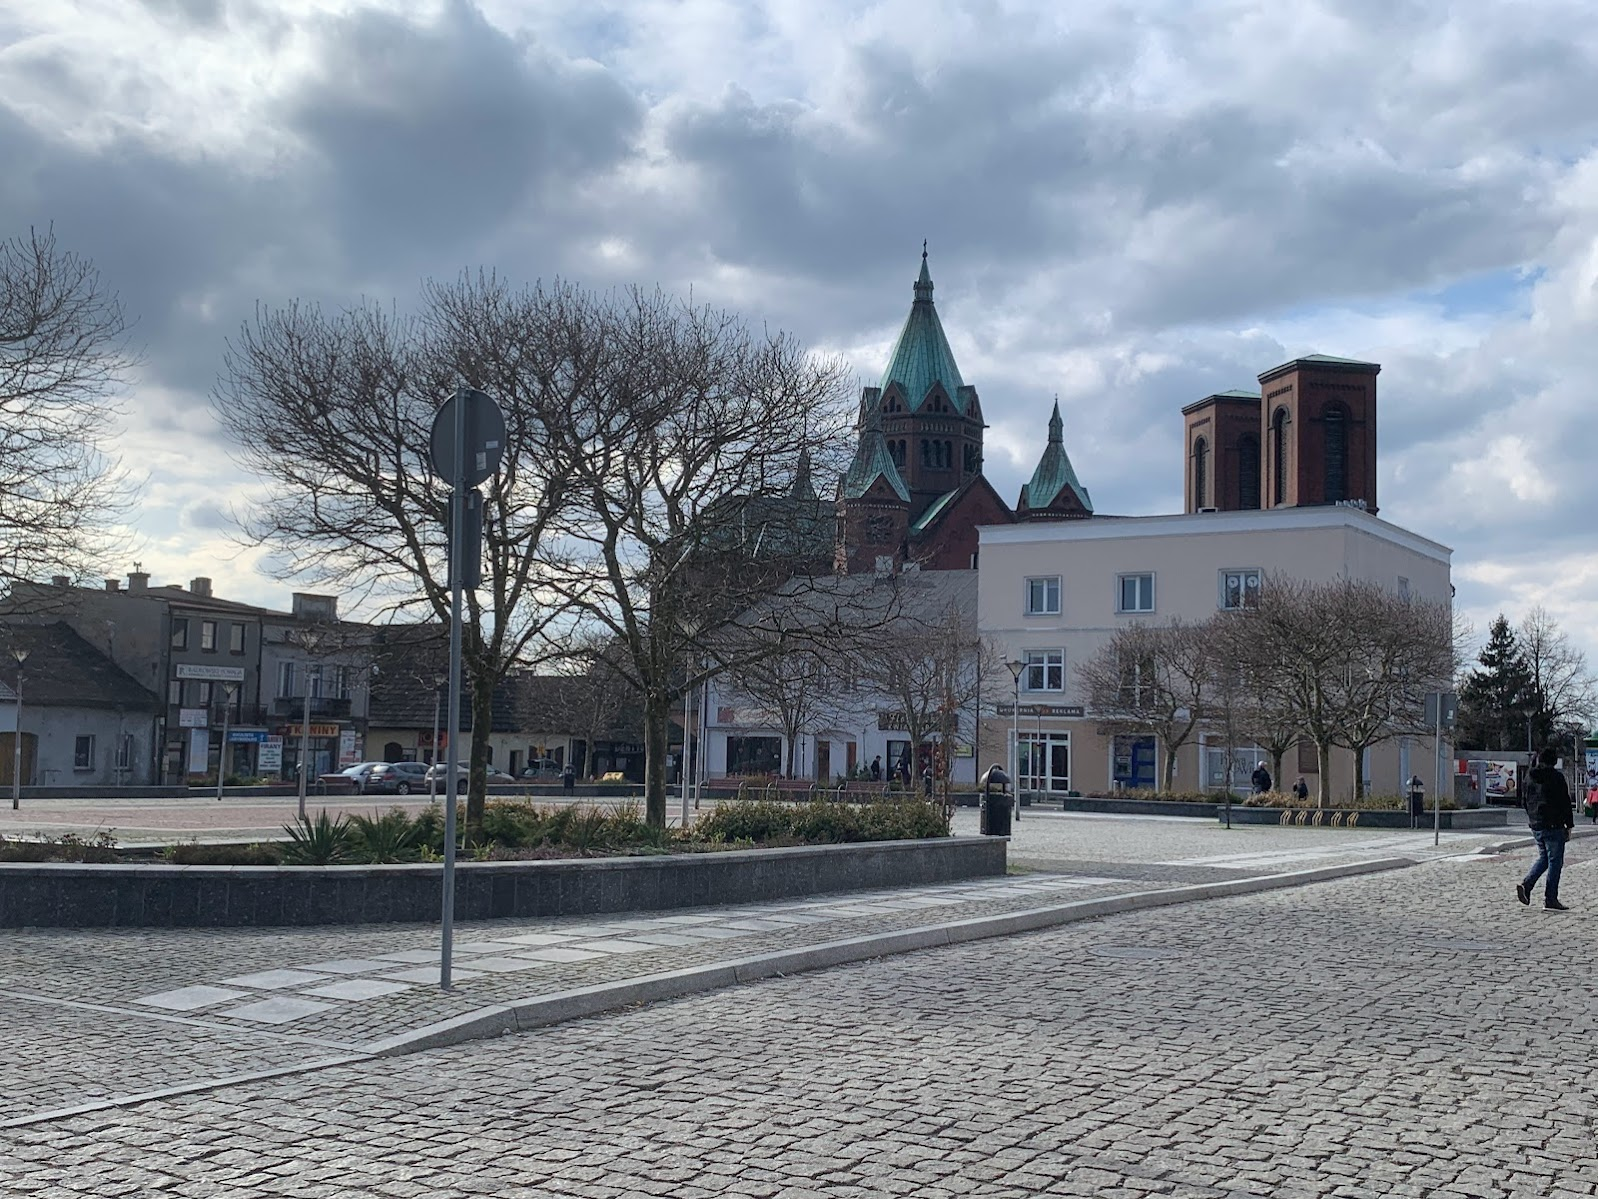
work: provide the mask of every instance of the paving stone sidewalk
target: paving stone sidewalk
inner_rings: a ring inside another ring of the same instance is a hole
[[[1598,1032],[1598,878],[1589,862],[1573,862],[1564,893],[1579,911],[1563,916],[1519,907],[1510,890],[1528,855],[1442,860],[1395,873],[1109,918],[1043,932],[862,963],[688,998],[508,1038],[220,1089],[0,1133],[0,1193],[43,1197],[163,1194],[254,1199],[537,1197],[584,1199],[737,1196],[777,1199],[1109,1197],[1113,1199],[1574,1199],[1598,1193],[1593,1116],[1598,1067],[1583,1049]]]

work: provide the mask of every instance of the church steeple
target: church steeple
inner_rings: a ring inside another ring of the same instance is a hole
[[[846,500],[861,499],[880,479],[902,502],[909,503],[910,493],[890,453],[883,434],[879,393],[874,389],[865,389],[861,401],[858,423],[859,439],[855,453],[842,484],[841,495]]]
[[[1063,421],[1056,396],[1048,427],[1048,441],[1043,454],[1029,482],[1023,486],[1017,508],[1017,515],[1024,519],[1068,518],[1090,516],[1093,511],[1091,498],[1086,488],[1081,485],[1063,444]]]
[[[965,414],[971,403],[971,395],[962,393],[965,386],[933,302],[933,285],[924,242],[920,271],[914,286],[912,308],[896,341],[880,385],[885,394],[895,383],[902,392],[905,406],[912,412],[921,410],[935,387],[940,384],[950,406],[958,413]]]

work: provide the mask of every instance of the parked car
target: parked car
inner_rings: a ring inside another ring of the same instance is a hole
[[[489,767],[486,772],[487,785],[515,784],[516,780],[505,772]],[[437,781],[441,787],[447,778],[447,767],[443,764],[438,764],[428,768],[425,777],[426,782]],[[464,764],[457,768],[461,784],[464,785],[470,771]]]
[[[359,794],[364,792],[367,778],[372,770],[382,764],[377,762],[364,762],[341,770],[320,775],[318,779],[319,788],[324,794]]]
[[[368,793],[405,795],[428,790],[427,774],[429,767],[425,763],[410,761],[378,763],[366,778],[363,790]]]
[[[530,762],[521,773],[520,777],[525,780],[558,780],[562,773],[562,766],[552,759],[545,758]]]

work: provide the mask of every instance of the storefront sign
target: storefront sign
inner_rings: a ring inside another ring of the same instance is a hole
[[[264,775],[278,772],[282,769],[283,741],[282,737],[268,735],[260,745],[257,760],[257,770]]]
[[[342,728],[336,724],[313,724],[309,725],[309,735],[314,738],[338,737]],[[278,734],[285,736],[299,738],[303,732],[303,726],[297,725],[285,725],[278,728]]]
[[[339,760],[340,768],[357,764],[361,759],[357,732],[352,728],[343,730],[340,735]]]
[[[1080,718],[1084,716],[1084,707],[1074,705],[1024,704],[1020,706],[1019,714],[1024,717]],[[996,716],[1014,716],[1017,708],[1012,704],[998,704],[995,709]]]
[[[175,665],[175,675],[177,679],[242,682],[245,677],[244,667],[225,666],[204,664],[180,663]]]
[[[269,735],[265,730],[257,729],[230,729],[228,735],[228,742],[235,744],[262,744],[268,740]]]
[[[184,708],[180,710],[179,726],[183,728],[195,729],[206,728],[208,724],[208,713],[206,709],[200,708]]]

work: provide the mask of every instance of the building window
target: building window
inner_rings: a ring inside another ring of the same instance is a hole
[[[132,734],[122,734],[119,739],[116,760],[116,769],[121,770],[131,769],[132,763],[134,739]]]
[[[205,652],[215,652],[217,648],[217,622],[212,620],[202,620],[200,627],[200,649]]]
[[[1023,677],[1025,690],[1033,692],[1060,692],[1064,690],[1065,669],[1063,649],[1026,650],[1026,667]]]
[[[188,627],[189,623],[187,619],[174,619],[172,623],[171,640],[171,648],[181,650],[188,649]]]
[[[1194,510],[1199,511],[1209,506],[1207,482],[1208,456],[1208,446],[1205,438],[1201,437],[1195,440],[1193,450],[1193,476]]]
[[[1261,584],[1261,573],[1258,569],[1222,570],[1219,575],[1220,587],[1219,607],[1224,610],[1239,610],[1255,606],[1258,601]]]
[[[1410,580],[1406,577],[1400,576],[1397,581],[1397,592],[1400,600],[1407,602],[1411,599],[1411,591]]]
[[[1025,611],[1027,615],[1058,615],[1060,611],[1060,577],[1056,576],[1027,578],[1025,582]]]
[[[245,626],[240,623],[231,623],[229,627],[229,653],[234,654],[243,654],[245,650]]]
[[[277,696],[281,698],[287,698],[295,696],[296,678],[295,662],[285,661],[278,664]]]
[[[173,680],[169,682],[169,696],[168,701],[171,706],[182,706],[182,697],[183,683],[179,680]]]
[[[93,735],[80,735],[75,737],[74,750],[74,771],[86,771],[94,769],[95,745],[95,739]]]
[[[777,737],[728,737],[727,742],[727,771],[728,775],[777,774],[780,768],[781,741]]]
[[[1239,484],[1239,508],[1246,510],[1260,509],[1261,481],[1260,442],[1258,436],[1252,433],[1242,435],[1237,442],[1237,453]]]
[[[1288,422],[1288,415],[1285,408],[1280,408],[1274,415],[1271,428],[1271,438],[1272,504],[1277,506],[1286,504],[1287,457],[1288,447],[1286,430]]]
[[[210,706],[213,690],[213,684],[209,681],[194,681],[192,685],[192,691],[193,701],[190,706],[202,708]]]
[[[1347,475],[1347,411],[1339,404],[1331,404],[1323,411],[1324,439],[1324,500],[1330,503],[1342,501],[1348,498]]]
[[[1124,613],[1151,613],[1155,610],[1154,589],[1154,575],[1150,573],[1120,575],[1119,582],[1118,611]]]

